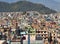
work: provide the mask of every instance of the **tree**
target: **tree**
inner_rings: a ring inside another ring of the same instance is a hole
[[[35,33],[35,29],[33,28],[31,27],[33,26],[29,26],[25,27],[26,31],[28,31],[28,33]]]

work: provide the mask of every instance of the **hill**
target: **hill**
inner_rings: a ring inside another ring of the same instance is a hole
[[[15,12],[24,11],[22,12],[27,11],[37,11],[44,14],[56,13],[56,11],[48,8],[48,7],[43,6],[45,5],[39,4],[38,4],[26,1],[17,1],[19,2],[12,3],[0,2],[0,12]]]

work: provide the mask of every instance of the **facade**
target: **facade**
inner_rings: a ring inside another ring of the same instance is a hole
[[[13,38],[15,34],[11,34],[12,32],[11,33],[9,31],[11,31],[12,28],[14,30],[13,32],[15,33],[16,28],[19,26],[19,28],[22,28],[25,31],[26,30],[25,27],[27,27],[29,24],[32,28],[36,30],[36,34],[40,34],[43,37],[43,39],[48,41],[48,37],[49,37],[49,32],[51,32],[52,33],[52,38],[54,40],[55,37],[57,39],[58,38],[59,39],[59,37],[58,37],[58,33],[56,31],[58,27],[58,29],[60,28],[60,22],[59,22],[60,21],[60,14],[55,13],[55,14],[50,14],[50,15],[46,14],[44,15],[39,13],[39,12],[36,12],[36,11],[27,11],[27,12],[0,12],[0,30],[1,32],[6,34],[6,36],[11,36],[7,38],[11,38],[12,35],[13,35]],[[34,37],[37,36],[32,34],[33,36],[31,36],[31,40],[33,38],[35,39]],[[4,32],[6,30],[6,32]],[[9,34],[10,34],[10,35]],[[59,40],[58,41],[59,41]]]

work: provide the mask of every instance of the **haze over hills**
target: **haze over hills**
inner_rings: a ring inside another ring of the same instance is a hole
[[[57,11],[57,12],[60,12],[60,0],[26,0],[26,1],[29,1],[34,3],[40,3],[46,6],[47,7]],[[22,1],[22,0],[0,0],[0,1],[3,1],[3,2],[13,3],[13,2]],[[24,0],[23,1],[24,1]]]
[[[37,1],[31,0],[27,0],[35,3],[40,3],[46,6],[47,7],[48,7],[59,12],[60,12],[60,1],[58,0],[35,0]]]
[[[0,12],[15,12],[24,11],[22,12],[27,11],[37,11],[41,13],[48,14],[52,13],[56,13],[56,11],[51,9],[47,7],[42,4],[38,4],[27,1],[20,1],[13,3],[1,2],[0,3]]]

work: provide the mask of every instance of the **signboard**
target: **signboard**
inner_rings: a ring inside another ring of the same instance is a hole
[[[36,34],[36,40],[43,40],[42,36],[38,34],[37,36]]]
[[[21,32],[20,34],[27,34],[25,32]]]

